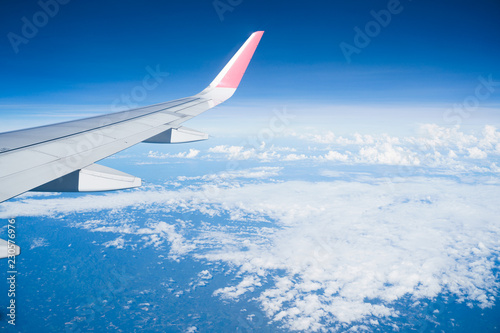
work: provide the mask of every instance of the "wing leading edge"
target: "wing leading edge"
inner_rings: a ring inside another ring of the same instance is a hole
[[[97,191],[130,188],[140,186],[141,179],[94,164],[100,160],[141,142],[174,143],[198,141],[208,138],[206,134],[180,126],[183,123],[225,101],[234,94],[263,35],[263,30],[252,34],[219,74],[205,90],[193,96],[173,101],[111,114],[0,134],[0,203],[30,190],[51,191]]]

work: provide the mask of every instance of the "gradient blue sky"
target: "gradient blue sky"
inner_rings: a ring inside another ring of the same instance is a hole
[[[226,11],[222,22],[211,0],[197,1],[84,1],[72,0],[61,6],[57,15],[32,38],[15,53],[8,38],[10,32],[21,35],[23,16],[31,20],[42,7],[35,1],[5,0],[0,13],[0,40],[1,78],[0,111],[5,123],[20,116],[64,110],[65,115],[85,115],[90,110],[104,110],[118,97],[140,84],[148,66],[158,66],[171,75],[140,104],[150,104],[195,94],[208,84],[251,32],[264,29],[266,33],[237,94],[228,104],[233,106],[251,101],[265,101],[266,105],[338,105],[385,107],[390,105],[409,108],[429,106],[443,109],[473,94],[480,75],[500,82],[500,66],[498,60],[500,48],[500,4],[497,0],[465,1],[417,1],[401,0],[401,13],[392,16],[390,24],[382,29],[359,54],[353,54],[351,64],[347,62],[339,46],[343,42],[354,44],[355,27],[364,28],[373,18],[369,12],[386,9],[390,1],[280,1],[244,0],[231,11]],[[500,106],[500,86],[480,107]]]

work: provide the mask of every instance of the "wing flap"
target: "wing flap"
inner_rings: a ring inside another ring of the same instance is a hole
[[[92,192],[101,191],[120,190],[133,188],[141,186],[141,179],[111,168],[96,164],[90,166],[73,172],[34,189],[33,191],[46,192]]]
[[[146,143],[172,144],[179,143],[184,143],[200,141],[208,139],[208,134],[201,132],[185,127],[180,127],[178,128],[172,128],[155,136],[144,141]]]

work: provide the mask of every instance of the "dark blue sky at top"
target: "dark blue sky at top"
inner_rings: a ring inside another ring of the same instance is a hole
[[[124,0],[118,1],[72,0],[60,7],[59,12],[26,44],[19,45],[19,53],[15,53],[7,36],[11,32],[21,35],[22,17],[31,19],[41,8],[37,1],[3,0],[0,14],[1,104],[72,104],[105,105],[140,82],[147,72],[145,68],[158,66],[170,74],[163,84],[148,96],[145,105],[197,93],[208,84],[251,32],[258,30],[267,31],[242,83],[245,88],[238,92],[240,98],[255,99],[317,101],[336,104],[391,103],[454,103],[473,93],[480,75],[500,82],[500,0],[458,1],[401,0],[401,12],[392,16],[390,23],[363,48],[347,62],[339,46],[342,41],[354,45],[355,27],[363,29],[373,18],[369,12],[386,9],[390,1],[284,1],[244,0],[225,13],[222,22],[211,0],[151,1]],[[500,86],[487,102],[495,105],[499,100]],[[237,0],[221,0],[220,3],[235,4]]]

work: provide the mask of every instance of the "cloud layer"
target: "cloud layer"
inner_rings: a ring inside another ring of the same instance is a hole
[[[177,179],[185,185],[176,191],[157,186],[135,191],[67,198],[51,197],[28,197],[2,204],[0,217],[21,216],[55,216],[86,212],[95,213],[95,218],[73,226],[95,232],[116,233],[116,239],[102,245],[140,252],[140,246],[152,246],[161,251],[167,244],[169,257],[175,261],[187,256],[211,262],[225,262],[238,269],[237,280],[213,291],[213,296],[228,300],[257,300],[269,319],[291,330],[319,331],[328,328],[353,328],[389,322],[406,314],[397,310],[398,304],[436,298],[441,295],[450,295],[472,307],[488,307],[494,304],[499,285],[494,273],[497,258],[500,253],[500,226],[497,199],[500,195],[499,184],[467,184],[444,178],[418,178],[387,182],[368,177],[362,181],[271,181],[282,169],[264,168],[221,173],[222,182],[214,175],[193,179]],[[196,213],[208,217],[203,221],[185,221],[168,218],[172,212]],[[137,226],[136,221],[142,220],[149,215],[146,226]],[[131,241],[133,237],[141,237],[139,247]],[[120,219],[105,218],[120,211]],[[212,276],[209,271],[202,271],[200,277]],[[217,217],[227,225],[215,223]],[[204,284],[210,280],[202,278]]]
[[[173,154],[150,151],[148,157],[153,160],[162,159],[189,158],[198,158],[204,160],[225,161],[229,160],[238,161],[256,161],[260,163],[303,163],[357,165],[363,166],[382,165],[400,166],[416,171],[426,168],[438,169],[448,174],[465,172],[498,173],[500,160],[500,133],[494,126],[486,125],[477,133],[464,131],[459,126],[445,127],[434,124],[424,124],[419,127],[414,135],[403,136],[399,137],[386,134],[375,135],[355,133],[349,136],[340,136],[332,132],[318,133],[312,130],[299,132],[290,130],[286,135],[288,144],[292,141],[296,144],[292,146],[279,145],[275,142],[263,142],[244,145],[217,145],[202,151],[190,149],[189,151]]]

